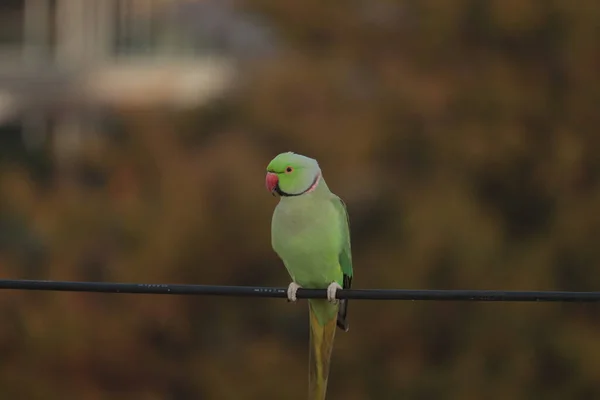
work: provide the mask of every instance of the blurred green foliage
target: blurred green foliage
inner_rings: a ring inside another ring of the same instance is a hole
[[[264,167],[277,152],[293,150],[319,159],[330,187],[347,201],[351,217],[357,288],[537,289],[598,290],[600,251],[596,246],[600,233],[600,135],[599,33],[600,2],[498,0],[301,2],[254,0],[240,6],[265,18],[286,44],[278,56],[250,69],[236,92],[204,109],[175,114],[160,110],[124,111],[117,116],[122,125],[88,142],[79,158],[63,164],[52,158],[51,147],[36,156],[13,157],[3,143],[0,177],[0,270],[3,277],[22,278],[286,286],[289,277],[270,247],[270,220],[275,201],[264,189]],[[304,399],[307,385],[307,315],[305,302],[295,306],[279,300],[63,293],[2,292],[0,306],[0,387],[2,398],[39,399]],[[338,333],[329,388],[331,399],[600,399],[600,329],[597,306],[564,304],[500,304],[377,302],[352,302],[349,334]]]

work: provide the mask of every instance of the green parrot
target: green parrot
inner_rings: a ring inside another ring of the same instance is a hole
[[[269,192],[281,198],[274,211],[272,221],[272,247],[282,260],[292,280],[288,287],[287,296],[289,301],[295,302],[298,288],[327,289],[327,299],[309,299],[310,338],[309,353],[309,400],[325,400],[330,362],[336,326],[348,332],[347,311],[348,301],[336,299],[336,290],[350,288],[353,275],[348,214],[344,202],[329,190],[316,160],[291,152],[278,154],[267,166],[266,185]]]

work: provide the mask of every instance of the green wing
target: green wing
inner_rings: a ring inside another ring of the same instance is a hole
[[[353,274],[351,249],[350,234],[350,227],[349,216],[344,202],[340,198],[336,196],[333,201],[339,213],[345,217],[341,219],[342,223],[340,228],[342,235],[343,244],[339,256],[339,260],[344,276],[344,288],[350,287]],[[349,282],[345,283],[347,279]]]
[[[344,202],[339,197],[335,196],[333,200],[335,207],[343,218],[340,218],[341,223],[340,230],[342,237],[342,246],[338,258],[343,274],[343,281],[342,285],[343,289],[347,289],[351,288],[353,275],[352,260],[350,238],[350,229],[349,216]],[[340,306],[337,317],[337,326],[345,331],[349,331],[349,325],[347,319],[348,299],[344,299],[340,301]]]

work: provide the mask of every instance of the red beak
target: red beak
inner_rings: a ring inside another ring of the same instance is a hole
[[[268,191],[272,193],[275,189],[278,183],[278,176],[274,173],[269,172],[266,176],[266,187]]]

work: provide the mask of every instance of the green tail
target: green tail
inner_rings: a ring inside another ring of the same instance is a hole
[[[309,352],[309,400],[325,400],[333,345],[337,323],[336,324],[338,306],[331,305],[327,300],[309,300],[310,335]]]

